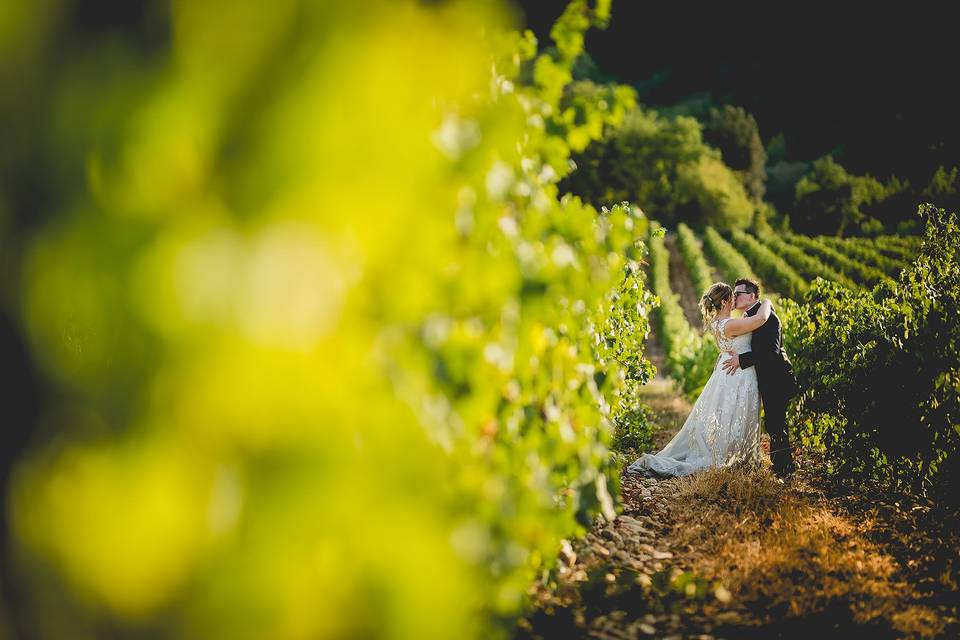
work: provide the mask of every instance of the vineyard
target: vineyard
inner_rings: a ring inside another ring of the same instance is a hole
[[[731,285],[737,278],[750,278],[760,283],[764,296],[799,302],[818,278],[854,291],[864,291],[882,281],[890,283],[902,273],[919,253],[920,245],[915,238],[891,236],[876,238],[867,244],[858,238],[810,237],[792,234],[786,238],[773,232],[758,236],[735,228],[725,236],[709,225],[697,232],[681,222],[673,233],[667,231],[667,238],[675,235],[677,248],[687,272],[678,275],[678,279],[688,279],[683,284],[699,297],[718,277]],[[703,376],[698,383],[690,381],[690,368],[684,364],[697,357],[692,354],[700,350],[711,351],[710,340],[701,341],[702,328],[695,319],[683,315],[678,298],[677,286],[669,281],[666,266],[669,260],[663,241],[650,237],[651,255],[650,262],[651,288],[660,298],[660,308],[656,311],[658,331],[666,351],[669,370],[693,397],[698,394],[713,366],[697,373]],[[880,247],[895,247],[898,258],[892,258],[881,252]],[[654,223],[651,228],[654,232],[660,226]]]
[[[2,472],[4,512],[0,638],[502,638],[600,634],[601,618],[614,638],[730,627],[732,637],[762,637],[771,616],[812,620],[815,629],[834,629],[828,615],[843,609],[848,631],[861,625],[928,637],[956,629],[954,538],[935,525],[960,497],[960,222],[937,198],[951,197],[956,171],[938,170],[927,195],[885,228],[868,198],[905,198],[905,185],[877,186],[822,162],[812,165],[795,193],[855,195],[835,236],[798,233],[763,198],[761,149],[744,170],[723,164],[723,125],[761,144],[752,117],[736,109],[718,110],[708,120],[662,114],[640,103],[636,86],[586,79],[585,33],[611,21],[611,0],[569,2],[543,43],[501,2],[168,2],[101,22],[78,0],[49,0],[42,11],[0,10],[0,111],[13,122],[0,165],[0,315],[9,397]],[[739,470],[661,482],[624,473],[629,460],[673,435],[721,357],[698,313],[698,299],[713,282],[755,279],[774,304],[802,390],[788,411],[788,425],[806,474],[793,488]]]
[[[732,471],[709,472],[674,481],[625,476],[622,486],[623,512],[616,520],[596,526],[566,553],[556,579],[537,590],[538,608],[523,621],[521,637],[549,637],[571,625],[598,637],[798,637],[851,637],[868,625],[881,637],[950,637],[958,628],[955,604],[947,594],[955,584],[957,537],[948,530],[957,506],[960,448],[957,304],[960,300],[960,228],[957,216],[924,204],[918,213],[927,226],[924,237],[881,237],[871,241],[715,230],[679,224],[674,232],[651,222],[648,240],[650,287],[660,301],[654,310],[652,338],[664,351],[661,367],[690,402],[698,395],[716,363],[717,347],[688,309],[696,308],[695,297],[720,273],[730,284],[743,273],[760,280],[783,322],[785,344],[802,387],[787,416],[800,472],[786,492],[767,476]],[[672,435],[690,412],[690,403],[677,409],[658,392],[646,396],[653,407],[651,419]],[[623,462],[652,447],[631,440]],[[777,620],[802,620],[802,631],[784,630]]]
[[[806,392],[798,399],[793,413],[794,429],[805,445],[827,449],[837,469],[864,471],[929,491],[939,484],[938,477],[954,479],[960,442],[956,426],[958,379],[955,364],[956,329],[950,329],[948,318],[956,318],[957,216],[924,205],[919,213],[927,223],[926,238],[886,236],[867,241],[857,238],[757,235],[735,229],[724,235],[708,225],[697,233],[684,223],[677,226],[675,245],[687,270],[670,281],[666,268],[669,260],[662,240],[650,236],[650,288],[661,300],[655,312],[655,333],[666,351],[666,371],[692,400],[698,395],[716,363],[717,349],[695,318],[683,313],[678,291],[699,297],[716,274],[730,284],[742,276],[760,281],[764,294],[774,299],[784,325],[785,345]],[[903,430],[916,424],[908,438]],[[921,363],[925,358],[945,358]]]

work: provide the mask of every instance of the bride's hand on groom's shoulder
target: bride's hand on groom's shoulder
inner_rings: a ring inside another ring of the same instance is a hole
[[[770,299],[764,299],[761,304],[759,312],[765,318],[763,319],[768,319],[772,312],[772,303]]]

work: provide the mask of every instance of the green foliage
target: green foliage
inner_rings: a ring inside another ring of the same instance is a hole
[[[817,256],[832,268],[841,272],[861,286],[872,286],[888,278],[882,271],[867,265],[863,264],[846,256],[819,239],[796,234],[791,234],[786,237],[787,241],[805,251]]]
[[[754,219],[753,230],[758,235],[762,235],[772,233],[784,233],[789,232],[790,228],[789,221],[789,216],[782,214],[772,202],[763,201],[757,205]]]
[[[653,429],[652,413],[649,407],[637,401],[630,410],[621,412],[614,417],[614,437],[612,445],[615,450],[624,451],[642,452],[650,448]]]
[[[915,220],[910,220],[902,221],[898,222],[893,230],[897,234],[914,234],[919,230]]]
[[[665,222],[681,220],[698,223],[706,222],[724,228],[731,226],[745,227],[751,222],[754,208],[736,175],[720,159],[718,153],[703,142],[700,125],[694,118],[683,116],[667,118],[650,109],[637,108],[626,115],[621,124],[607,128],[603,138],[590,144],[583,152],[574,156],[576,168],[560,185],[561,190],[568,190],[599,207],[624,200],[637,203],[647,209],[656,210]]]
[[[919,208],[927,230],[917,260],[900,274],[898,282],[885,281],[871,290],[852,291],[822,280],[815,283],[802,305],[787,303],[782,311],[788,352],[792,354],[802,389],[792,424],[804,443],[825,450],[835,473],[853,473],[890,481],[956,501],[960,464],[960,313],[960,228],[956,215],[926,204]]]
[[[598,84],[616,84],[616,78],[600,69],[591,55],[584,50],[576,59],[571,70],[574,80],[588,80]]]
[[[751,199],[757,203],[762,201],[765,189],[767,154],[761,139],[758,125],[754,117],[742,108],[731,105],[725,105],[718,109],[711,109],[709,117],[704,128],[704,139],[710,145],[720,150],[724,164],[731,168],[740,179]]]
[[[692,118],[670,120],[659,117],[655,111],[638,108],[628,114],[621,125],[606,132],[604,138],[593,143],[583,152],[574,156],[577,169],[560,184],[561,190],[569,190],[598,206],[626,200],[636,202],[649,209],[663,210],[665,205],[674,208],[677,167],[697,159],[703,148],[699,127]]]
[[[948,209],[960,206],[960,181],[957,168],[951,169],[940,166],[924,188],[915,187],[908,181],[891,175],[885,184],[869,175],[859,176],[850,174],[828,156],[814,163],[813,170],[796,184],[794,202],[790,203],[795,230],[810,235],[859,235],[873,237],[892,231],[899,233],[918,233],[918,219],[910,214],[918,201],[929,202]],[[775,169],[770,168],[771,177],[768,184],[772,193]],[[772,198],[781,207],[787,206],[781,196]]]
[[[691,229],[684,222],[677,225],[677,244],[695,290],[702,294],[706,292],[714,282],[711,270],[704,257],[701,244]]]
[[[848,288],[855,289],[857,285],[852,280],[835,269],[825,264],[813,255],[796,246],[790,244],[774,233],[768,233],[759,236],[760,241],[764,244],[780,259],[786,262],[798,273],[809,281],[819,277],[836,282]]]
[[[898,235],[891,235],[878,237],[874,240],[877,244],[881,245],[898,246],[909,250],[914,253],[918,252],[922,245],[923,237],[912,235],[908,236]]]
[[[932,177],[929,183],[920,193],[921,200],[949,210],[957,210],[960,206],[960,167],[947,168],[943,166],[939,166]]]
[[[674,118],[678,116],[686,116],[694,118],[701,123],[708,121],[711,110],[715,108],[710,91],[693,92],[673,104],[660,106],[656,109],[661,116],[668,118]],[[666,77],[662,71],[657,73],[648,81],[635,82],[633,86],[637,88],[640,95],[644,96],[649,93],[648,89]]]
[[[763,285],[763,281],[753,270],[749,262],[728,242],[712,227],[706,227],[703,234],[704,246],[725,282],[732,285],[739,278],[750,278]]]
[[[824,236],[817,239],[825,244],[843,253],[852,259],[880,270],[891,276],[897,275],[908,264],[901,260],[884,256],[871,245],[869,240],[854,238],[840,238],[829,236]]]
[[[660,301],[654,313],[658,320],[659,336],[666,352],[669,363],[673,360],[672,356],[682,351],[686,345],[695,341],[697,336],[696,332],[690,327],[679,301],[679,296],[672,289],[669,278],[669,254],[662,237],[651,235],[650,242],[650,259],[651,289]],[[676,367],[668,365],[668,369],[672,370]],[[651,226],[658,225],[652,221]]]
[[[914,211],[919,198],[917,192],[908,181],[891,176],[881,191],[877,192],[873,201],[864,203],[863,210],[866,217],[854,231],[858,235],[873,237],[884,234],[888,229],[892,231],[902,223],[907,222],[911,225],[916,225],[919,220],[909,215]]]
[[[864,220],[859,226],[859,232],[865,236],[875,236],[884,233],[886,228],[880,220],[876,218],[871,217]]]
[[[605,126],[622,121],[628,108],[634,104],[635,94],[632,88],[622,85],[609,84],[601,85],[588,80],[582,80],[566,85],[560,107],[562,120],[567,131],[567,139],[571,149],[575,151],[582,151],[588,143],[601,137]]]
[[[765,197],[780,211],[789,211],[794,208],[796,187],[800,180],[810,172],[813,164],[803,161],[788,161],[784,159],[775,162],[771,156],[770,163],[766,167]]]
[[[782,132],[776,134],[770,139],[765,148],[765,153],[769,164],[774,165],[786,160],[787,149],[785,136]]]
[[[678,173],[677,193],[682,204],[680,209],[691,222],[709,224],[722,229],[745,228],[753,222],[754,205],[749,199],[740,180],[715,154],[705,153],[696,162],[681,166]]]
[[[658,337],[666,353],[666,372],[676,380],[688,397],[694,398],[699,394],[713,370],[719,351],[714,341],[708,336],[703,336],[690,325],[679,302],[679,296],[671,288],[669,277],[669,255],[661,236],[650,235],[650,255],[651,289],[659,298],[659,306],[654,313]],[[657,223],[651,222],[651,226],[655,227]]]
[[[498,637],[524,604],[531,582],[554,563],[561,539],[583,532],[598,514],[613,518],[618,475],[609,451],[616,425],[636,421],[634,389],[653,375],[641,352],[653,300],[640,271],[648,222],[638,207],[620,204],[600,213],[575,197],[558,197],[557,180],[569,170],[570,152],[624,114],[632,99],[629,89],[579,95],[560,108],[586,28],[609,17],[609,3],[572,2],[554,29],[555,53],[539,55],[532,34],[509,32],[507,10],[493,3],[250,2],[177,2],[168,7],[173,35],[151,56],[137,55],[128,34],[51,34],[30,44],[63,66],[39,82],[51,92],[35,105],[45,136],[41,145],[15,147],[56,193],[56,207],[42,207],[32,232],[3,240],[25,248],[14,275],[23,293],[7,299],[48,392],[40,421],[47,438],[18,460],[11,481],[9,562],[23,606],[24,625],[43,637],[348,637],[417,638]],[[55,3],[51,15],[74,15],[75,3]],[[29,184],[12,202],[30,202]],[[23,39],[41,31],[13,28]]]
[[[910,183],[893,176],[885,184],[869,175],[859,176],[850,174],[829,155],[814,162],[812,170],[796,184],[794,201],[792,205],[792,220],[795,231],[809,235],[850,235],[877,236],[895,228],[912,227],[917,223],[915,217],[905,221],[905,214],[911,210],[920,196]]]
[[[704,333],[696,340],[686,345],[684,349],[674,355],[672,374],[687,398],[692,401],[698,397],[716,366],[720,352],[712,334]]]
[[[748,233],[738,230],[731,230],[734,246],[749,260],[751,265],[762,275],[765,282],[782,294],[791,298],[799,299],[808,288],[808,282],[802,277],[780,256],[772,251]]]
[[[875,238],[868,240],[857,239],[855,238],[850,240],[874,247],[882,254],[892,258],[906,262],[912,261],[920,246],[914,246],[908,243],[903,242],[903,238],[896,236],[884,236]]]
[[[869,221],[862,207],[883,198],[886,193],[884,185],[870,176],[855,176],[850,174],[829,155],[814,161],[812,170],[797,183],[795,189],[795,200],[791,216],[792,227],[799,233],[810,235],[843,235],[845,231],[856,228]]]

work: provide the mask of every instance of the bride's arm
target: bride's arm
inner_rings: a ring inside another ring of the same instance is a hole
[[[727,338],[732,338],[752,331],[764,324],[769,319],[772,309],[772,305],[770,300],[764,300],[755,316],[732,319],[726,322],[724,326],[724,333]]]

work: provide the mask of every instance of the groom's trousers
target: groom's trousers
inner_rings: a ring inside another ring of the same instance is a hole
[[[765,418],[765,428],[770,438],[771,458],[774,471],[779,474],[792,472],[794,468],[786,425],[786,413],[789,397],[785,396],[779,389],[761,389],[761,396],[763,403]]]

